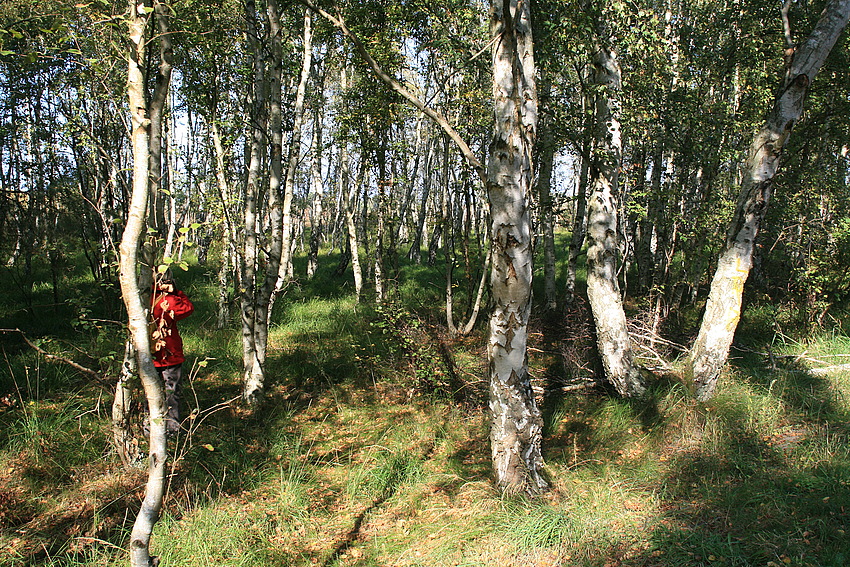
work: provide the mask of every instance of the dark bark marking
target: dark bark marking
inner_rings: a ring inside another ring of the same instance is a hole
[[[505,334],[505,339],[504,350],[508,353],[513,352],[511,351],[515,349],[512,345],[512,341],[515,335],[513,330],[513,326],[509,322],[509,326]],[[513,314],[511,314],[511,318],[513,318]],[[512,373],[514,372],[512,369]]]

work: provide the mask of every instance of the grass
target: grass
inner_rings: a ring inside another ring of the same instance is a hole
[[[180,280],[196,302],[198,312],[181,325],[191,370],[186,399],[196,414],[194,434],[173,447],[167,505],[153,537],[153,550],[167,566],[507,566],[668,567],[783,566],[840,567],[849,563],[850,483],[850,373],[838,366],[850,350],[850,339],[837,331],[795,340],[780,332],[763,336],[765,310],[753,309],[754,319],[743,323],[733,360],[709,404],[694,403],[674,377],[659,378],[646,401],[629,403],[597,390],[561,392],[563,378],[588,372],[569,366],[576,353],[573,322],[535,322],[530,363],[533,377],[544,389],[545,455],[552,491],[537,499],[503,498],[490,484],[482,330],[463,340],[448,339],[441,328],[439,274],[422,266],[405,269],[399,282],[402,301],[387,309],[354,304],[349,292],[329,275],[336,262],[330,258],[317,279],[289,287],[277,303],[269,347],[269,397],[261,412],[250,414],[228,401],[239,395],[239,345],[236,329],[214,329],[214,289],[205,270],[194,265]],[[144,470],[121,468],[109,447],[109,389],[39,357],[7,335],[1,381],[7,401],[0,408],[0,566],[107,567],[127,564],[126,543],[144,483]],[[31,336],[52,338],[43,348],[108,368],[121,336],[107,324],[74,329],[60,312],[53,320],[54,333],[38,334],[51,326],[41,319]],[[26,322],[9,300],[4,300],[3,325]]]

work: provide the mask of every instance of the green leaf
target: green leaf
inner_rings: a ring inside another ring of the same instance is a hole
[[[181,227],[177,230],[182,234],[185,234],[189,232],[191,228],[187,227]]]
[[[213,446],[212,445],[207,443],[202,445],[201,446],[211,452],[212,452],[215,450]]]

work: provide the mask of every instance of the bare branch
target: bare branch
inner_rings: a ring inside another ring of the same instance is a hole
[[[79,371],[94,377],[99,380],[101,376],[99,372],[93,370],[83,366],[67,358],[49,353],[30,340],[22,330],[16,328],[14,329],[0,329],[0,332],[7,333],[18,333],[29,346],[47,359],[65,364]]]
[[[347,26],[341,14],[333,15],[315,4],[310,0],[297,0],[302,4],[322,16],[342,31],[343,34],[351,40],[359,54],[370,67],[378,78],[390,87],[394,91],[439,125],[455,144],[478,175],[482,183],[486,186],[487,179],[486,170],[460,135],[441,113],[425,105],[416,95],[394,78],[385,72],[379,64],[370,54],[363,43]]]

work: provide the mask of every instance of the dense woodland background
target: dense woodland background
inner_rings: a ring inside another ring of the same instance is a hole
[[[532,498],[493,488],[486,320],[495,303],[489,282],[492,237],[489,194],[474,160],[486,165],[494,137],[494,75],[488,3],[473,1],[378,1],[324,3],[176,0],[138,10],[147,20],[142,87],[148,109],[161,109],[161,145],[151,144],[150,196],[141,256],[142,266],[169,266],[197,309],[181,326],[187,349],[187,432],[169,444],[164,512],[153,534],[153,551],[166,565],[804,565],[837,567],[848,564],[850,360],[850,53],[845,30],[807,92],[804,114],[782,148],[782,162],[758,236],[736,339],[713,398],[698,403],[683,373],[684,357],[694,341],[745,174],[748,149],[773,104],[793,47],[813,30],[825,3],[744,1],[592,2],[543,0],[530,3],[538,104],[531,184],[527,193],[534,261],[534,290],[528,337],[528,371],[541,418],[547,489]],[[145,484],[144,397],[137,382],[119,281],[118,251],[133,196],[133,126],[128,101],[128,7],[123,3],[7,0],[0,5],[0,286],[0,565],[121,565]],[[622,130],[610,257],[646,395],[630,396],[608,380],[588,299],[585,230],[600,150],[597,53],[616,53],[622,86],[606,99]],[[470,147],[465,156],[449,129]],[[398,82],[394,92],[375,70]],[[400,89],[424,103],[424,113]]]

